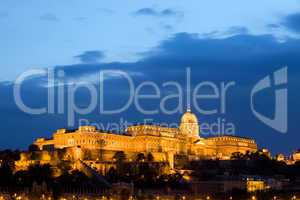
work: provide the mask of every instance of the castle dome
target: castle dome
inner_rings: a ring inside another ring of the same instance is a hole
[[[183,115],[181,118],[180,129],[181,133],[186,135],[190,137],[199,137],[199,129],[198,120],[195,114],[190,111],[192,110],[188,109]]]
[[[197,119],[196,115],[189,110],[185,112],[181,118],[181,123],[198,123],[198,119]]]

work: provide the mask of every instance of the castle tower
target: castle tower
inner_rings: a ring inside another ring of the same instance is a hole
[[[190,108],[188,107],[187,111],[184,113],[181,119],[180,127],[179,127],[181,134],[183,134],[187,136],[188,137],[198,139],[200,138],[199,131],[199,127],[198,120],[195,114],[192,113]]]

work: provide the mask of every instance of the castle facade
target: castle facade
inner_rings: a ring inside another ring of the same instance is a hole
[[[189,110],[182,116],[179,128],[172,128],[150,125],[138,125],[128,127],[125,134],[116,134],[98,131],[94,126],[81,126],[78,130],[69,132],[65,129],[60,129],[56,131],[51,139],[39,138],[33,144],[38,146],[39,150],[44,153],[40,160],[41,163],[45,163],[50,162],[53,156],[57,156],[56,150],[67,150],[66,156],[62,159],[69,160],[83,160],[100,163],[110,162],[114,160],[114,155],[118,152],[124,152],[128,161],[134,160],[139,153],[147,154],[152,153],[154,161],[161,162],[168,162],[170,167],[173,168],[176,156],[185,156],[189,161],[203,159],[212,159],[229,160],[233,152],[241,152],[241,153],[257,151],[257,146],[255,140],[234,136],[221,136],[206,138],[201,137],[199,127],[198,120],[195,114]],[[20,168],[24,165],[30,164],[28,155],[24,154],[18,164]]]

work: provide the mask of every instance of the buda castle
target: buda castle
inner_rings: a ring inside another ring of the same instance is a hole
[[[215,159],[226,160],[230,159],[231,155],[236,152],[244,153],[257,151],[257,147],[256,142],[252,139],[226,135],[206,138],[201,137],[197,116],[188,109],[181,118],[180,124],[178,128],[172,128],[153,125],[136,125],[128,127],[124,134],[116,134],[97,130],[95,126],[82,126],[77,130],[73,131],[69,131],[65,129],[60,129],[56,131],[51,139],[39,138],[33,143],[39,150],[42,154],[39,159],[39,163],[53,163],[54,157],[58,157],[58,152],[64,150],[65,153],[62,159],[72,161],[81,160],[86,161],[98,168],[103,167],[103,163],[111,163],[114,159],[115,152],[122,152],[126,155],[126,159],[130,161],[134,160],[138,154],[142,153],[145,155],[151,153],[155,162],[164,162],[168,163],[170,168],[174,168],[174,164],[177,157],[184,157],[189,161],[204,159]],[[21,154],[21,160],[16,163],[17,168],[21,169],[26,167],[33,162],[27,153]]]

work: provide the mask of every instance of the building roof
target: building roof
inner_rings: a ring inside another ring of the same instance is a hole
[[[253,140],[252,138],[242,136],[230,135],[219,135],[217,136],[209,137],[205,138],[209,140],[210,139],[227,138],[236,138],[240,139]]]

